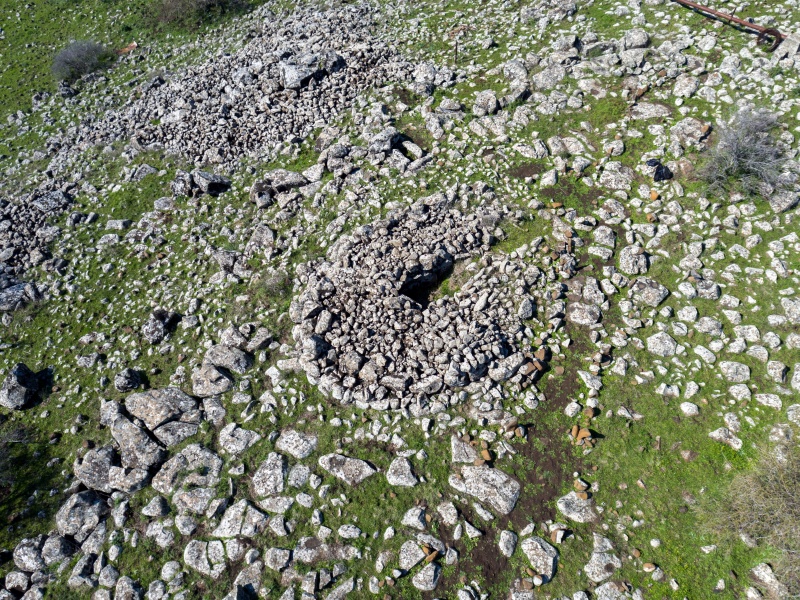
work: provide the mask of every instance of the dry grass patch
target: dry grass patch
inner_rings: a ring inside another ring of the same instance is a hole
[[[778,578],[789,590],[791,597],[800,597],[800,502],[797,497],[800,486],[800,447],[792,445],[764,452],[752,470],[736,475],[728,489],[721,497],[702,504],[699,510],[699,519],[709,534],[721,535],[731,541],[741,539],[775,549],[780,556],[773,566]]]

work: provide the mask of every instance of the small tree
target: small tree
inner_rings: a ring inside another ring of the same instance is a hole
[[[85,75],[106,67],[113,61],[113,53],[101,44],[88,41],[74,41],[64,48],[55,56],[52,67],[52,73],[57,80],[71,82],[76,80]]]
[[[729,123],[724,124],[719,128],[717,144],[710,151],[707,159],[700,172],[701,177],[717,192],[728,192],[736,190],[746,193],[755,193],[766,195],[786,184],[783,174],[787,159],[775,138],[775,131],[779,126],[778,117],[769,111],[743,108],[736,113]]]

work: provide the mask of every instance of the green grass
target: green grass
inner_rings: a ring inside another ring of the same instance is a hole
[[[104,44],[113,49],[119,49],[135,41],[143,48],[152,45],[179,44],[206,28],[211,27],[230,15],[217,15],[199,23],[188,22],[178,26],[159,24],[155,17],[159,0],[55,0],[27,3],[20,0],[6,0],[0,25],[5,34],[0,53],[0,61],[4,66],[0,79],[0,118],[4,122],[7,115],[20,110],[27,112],[30,108],[32,95],[39,91],[55,92],[55,83],[50,71],[53,57],[71,39],[87,39]],[[262,0],[251,0],[250,5],[258,4]]]

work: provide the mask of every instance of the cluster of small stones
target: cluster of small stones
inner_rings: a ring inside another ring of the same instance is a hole
[[[577,376],[584,387],[564,409],[570,417],[586,416],[597,431],[613,418],[636,424],[647,418],[624,399],[603,396],[603,379],[621,377],[675,402],[676,418],[706,424],[705,413],[713,413],[710,438],[739,451],[760,421],[778,421],[770,436],[777,443],[790,443],[800,422],[800,365],[792,358],[800,347],[800,284],[789,266],[799,249],[795,192],[775,193],[762,206],[736,196],[717,200],[686,193],[680,184],[638,185],[654,173],[645,160],[660,157],[678,176],[692,170],[685,153],[704,148],[713,118],[683,104],[698,96],[714,108],[747,94],[772,101],[783,114],[797,110],[797,102],[778,90],[768,67],[794,68],[794,59],[777,57],[773,64],[746,48],[715,63],[709,54],[718,42],[714,31],[671,33],[655,48],[641,2],[616,3],[608,10],[631,27],[620,39],[602,40],[572,2],[553,0],[509,15],[481,5],[467,15],[476,25],[482,15],[531,36],[566,18],[571,32],[561,31],[535,52],[505,45],[499,74],[509,84],[503,93],[481,90],[470,107],[447,96],[436,105],[432,95],[415,108],[386,99],[391,87],[352,100],[384,76],[368,72],[391,56],[382,45],[347,50],[351,32],[363,31],[364,9],[297,13],[294,30],[336,31],[332,41],[304,40],[271,63],[251,53],[272,54],[287,22],[266,24],[268,35],[188,76],[150,86],[140,101],[82,131],[84,142],[128,139],[136,127],[146,132],[127,146],[131,180],[156,174],[135,158],[151,144],[188,151],[190,160],[229,163],[265,145],[306,132],[352,102],[353,125],[325,128],[316,142],[320,160],[302,173],[277,169],[262,175],[250,190],[251,207],[220,206],[230,194],[246,193],[242,182],[199,170],[176,173],[172,197],[154,199],[154,209],[135,223],[83,218],[74,223],[98,241],[87,250],[68,232],[58,235],[57,250],[84,252],[119,299],[104,305],[113,327],[100,322],[53,365],[61,380],[89,371],[100,380],[95,390],[67,384],[51,409],[85,406],[88,414],[50,438],[53,443],[75,443],[96,422],[103,425],[102,444],[86,443],[51,494],[65,494],[51,533],[21,540],[1,596],[39,598],[58,576],[96,600],[192,598],[194,582],[237,572],[230,597],[343,597],[355,589],[380,594],[405,577],[420,592],[438,591],[442,566],[460,561],[459,540],[490,537],[505,558],[522,553],[530,567],[511,584],[513,600],[533,600],[535,588],[556,577],[561,549],[575,543],[569,522],[598,524],[584,571],[596,599],[644,598],[645,592],[612,580],[625,561],[682,595],[681,582],[641,553],[625,556],[616,548],[648,520],[621,500],[610,512],[589,475],[575,477],[575,490],[553,501],[564,520],[500,531],[491,521],[514,512],[526,486],[503,470],[543,397],[534,380],[552,359],[563,358],[574,327],[587,329],[593,346]],[[288,272],[294,277],[293,344],[280,344],[263,324],[275,316],[269,307],[221,330],[228,286],[252,280],[261,285]],[[361,531],[347,495],[332,496],[332,484],[353,488],[381,476],[394,494],[436,484],[442,503],[429,507],[410,502],[402,519],[380,531]],[[545,140],[518,133],[537,121],[584,108],[620,85],[631,113],[603,131],[589,123]],[[78,302],[97,284],[81,266],[58,264],[43,274],[45,297],[79,320],[88,318]],[[309,104],[285,104],[280,128],[246,131],[237,143],[221,145],[214,122],[241,119],[262,92],[272,101],[308,98]],[[183,562],[165,561],[157,581],[139,582],[119,571],[119,556],[136,548],[144,536],[163,548],[181,547]],[[531,191],[574,176],[599,192],[592,214],[543,202]],[[33,409],[44,379],[22,366],[9,366],[0,401],[7,410]],[[299,391],[294,369],[337,402],[337,416],[324,424],[336,432],[337,451],[322,454],[317,434],[305,430],[326,411]],[[450,443],[448,486],[425,480],[426,450],[403,441],[412,427]],[[424,96],[472,79],[481,64],[455,70],[429,63],[414,68],[410,88]],[[494,241],[532,218],[547,222],[547,234],[506,254],[490,247]],[[494,184],[450,185],[446,192],[417,200],[428,172],[444,168]],[[7,288],[33,299],[39,292],[19,287],[15,269],[40,263],[33,243],[5,259]],[[148,357],[175,357],[170,387],[141,391]],[[392,125],[400,115],[418,117],[436,143],[428,154]],[[769,566],[760,563],[750,573],[749,599],[784,592]],[[509,157],[547,161],[548,169],[526,181],[502,179]],[[205,76],[210,99],[174,109],[175,96]],[[466,280],[453,296],[422,297],[451,269]],[[4,223],[33,222],[34,233],[47,226],[36,213],[4,204]],[[293,265],[310,236],[329,248],[325,259]],[[368,441],[391,457],[384,469],[353,456]],[[127,279],[124,268],[154,258],[150,282]],[[652,135],[653,147],[630,166],[628,143],[645,135]],[[569,436],[588,453],[603,442],[576,424]],[[313,536],[298,536],[297,511],[310,509]],[[684,234],[681,256],[670,255],[661,243],[670,234]],[[459,583],[459,599],[485,598],[478,582]],[[329,68],[307,71],[304,53],[330,57]],[[77,187],[85,203],[102,208],[103,191]],[[384,193],[400,190],[410,203],[372,204]],[[779,298],[761,299],[756,290],[764,284],[780,285]],[[244,458],[263,447],[269,451],[251,473]],[[651,265],[669,259],[674,275],[654,277]],[[720,378],[717,390],[692,381],[711,371]],[[123,402],[96,400],[112,381]],[[785,130],[781,139],[792,159],[797,155],[795,136]],[[280,590],[261,585],[266,572],[280,574]],[[336,106],[310,109],[333,89]],[[365,74],[346,75],[358,59],[369,65]],[[496,42],[477,35],[472,42],[491,51]],[[214,444],[202,445],[191,440],[210,430]],[[577,274],[587,255],[601,265]],[[350,220],[369,223],[340,236]],[[678,447],[687,463],[698,458],[690,448]],[[333,208],[338,217],[327,224],[318,215]],[[417,26],[408,38],[439,33]],[[58,344],[67,336],[55,328],[46,332]],[[257,399],[251,390],[262,379],[267,390]],[[216,102],[213,119],[197,107]],[[127,257],[108,256],[112,247],[127,250]],[[300,88],[287,87],[285,76],[298,78]],[[391,210],[379,221],[370,208]],[[589,599],[589,591],[576,591],[572,600]],[[144,507],[132,515],[132,497]]]

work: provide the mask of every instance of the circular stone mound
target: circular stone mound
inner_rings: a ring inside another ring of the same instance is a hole
[[[520,351],[519,341],[531,333],[520,317],[529,318],[535,303],[528,290],[540,279],[540,270],[519,260],[495,260],[486,254],[496,239],[495,228],[500,219],[509,216],[508,208],[484,204],[471,214],[463,214],[442,194],[435,194],[402,211],[391,213],[385,220],[357,228],[352,235],[342,237],[330,248],[326,259],[297,269],[305,288],[289,307],[297,353],[292,365],[306,373],[311,383],[341,402],[353,402],[380,409],[427,406],[433,395],[446,405],[458,402],[457,390],[485,380],[498,384],[518,375],[516,383],[527,382],[536,372],[529,357]],[[475,254],[484,254],[482,261],[469,264],[461,275],[473,274],[454,295],[431,298],[440,282]]]

